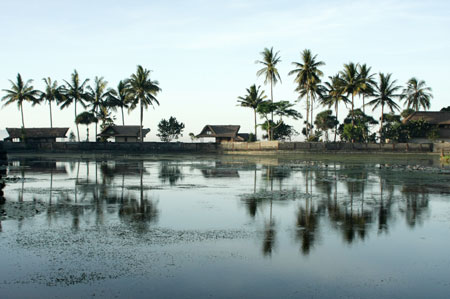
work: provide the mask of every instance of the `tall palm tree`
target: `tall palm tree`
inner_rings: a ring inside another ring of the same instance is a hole
[[[360,93],[362,95],[363,103],[362,107],[363,111],[364,114],[365,112],[365,97],[367,96],[371,96],[373,93],[373,88],[376,83],[373,78],[375,74],[371,74],[370,71],[371,71],[371,67],[369,67],[365,64],[361,64],[363,65],[359,65],[359,74],[363,82],[363,86]]]
[[[270,83],[270,92],[271,102],[273,102],[273,86],[277,84],[278,81],[282,82],[277,68],[277,64],[281,62],[281,58],[279,56],[279,51],[274,53],[272,46],[270,49],[266,48],[260,53],[262,56],[262,60],[257,60],[255,63],[265,66],[256,72],[258,77],[264,75],[265,77],[264,83],[266,84]],[[273,121],[273,112],[271,115],[271,121]]]
[[[401,97],[402,101],[404,98],[407,108],[412,108],[417,112],[422,106],[426,110],[430,108],[430,101],[433,97],[432,93],[432,89],[430,87],[426,87],[426,83],[422,80],[418,80],[418,79],[414,77],[407,81],[407,87],[403,91]]]
[[[65,80],[66,86],[63,87],[64,100],[61,103],[61,109],[68,107],[74,102],[75,119],[77,116],[77,101],[84,107],[86,107],[84,101],[88,101],[89,97],[85,91],[86,85],[89,79],[85,79],[84,81],[80,81],[78,72],[75,69],[71,76],[70,83]],[[76,122],[77,134],[78,142],[80,142],[79,128]]]
[[[375,85],[374,96],[375,98],[366,104],[373,106],[373,110],[374,110],[381,105],[381,111],[380,135],[380,139],[383,143],[382,129],[383,131],[384,110],[384,106],[387,106],[392,111],[400,109],[399,105],[394,100],[402,95],[396,93],[401,87],[396,85],[396,80],[391,80],[391,74],[387,74],[379,73],[379,82]]]
[[[91,103],[91,109],[95,116],[98,117],[100,112],[98,111],[105,106],[105,102],[108,97],[110,93],[110,90],[107,90],[107,86],[108,82],[103,79],[105,78],[101,77],[100,78],[96,76],[94,79],[94,87],[89,86],[87,87],[89,99]],[[95,124],[95,136],[97,139],[97,131],[98,121]]]
[[[352,104],[351,109],[352,121],[352,125],[354,125],[354,96],[358,95],[363,89],[365,85],[364,81],[361,77],[360,73],[358,72],[358,68],[359,64],[354,64],[352,61],[348,64],[344,64],[344,70],[339,72],[343,81],[344,91],[347,95],[351,95],[351,100]]]
[[[159,103],[155,96],[161,91],[159,84],[156,80],[152,81],[150,77],[150,70],[145,69],[140,65],[138,64],[136,74],[132,74],[130,78],[126,81],[129,85],[130,107],[131,110],[135,109],[137,105],[140,105],[140,141],[143,142],[142,126],[143,120],[143,113],[144,107],[147,109],[149,105],[154,106],[154,102],[159,105]]]
[[[336,118],[338,121],[338,109],[339,103],[344,103],[345,105],[350,102],[350,101],[344,92],[343,81],[339,74],[333,76],[329,76],[330,82],[325,83],[326,92],[323,98],[323,104],[328,106],[330,109],[333,105],[335,109]],[[336,142],[337,129],[337,125],[336,123],[334,138],[334,142]]]
[[[22,79],[22,78],[19,72],[17,76],[16,82],[9,80],[11,84],[11,89],[3,89],[7,94],[1,99],[5,101],[4,107],[12,103],[16,102],[21,113],[22,123],[22,127],[25,128],[24,119],[23,106],[23,102],[26,101],[34,103],[38,100],[40,93],[38,90],[33,89],[32,83],[32,79],[25,82]]]
[[[58,85],[57,81],[52,81],[50,77],[47,78],[45,78],[41,79],[45,82],[45,89],[41,94],[39,101],[39,102],[43,101],[47,101],[49,105],[50,117],[50,125],[51,129],[53,127],[52,120],[52,102],[56,101],[58,103],[64,100],[64,96],[62,91],[62,87]]]
[[[124,118],[124,108],[128,108],[129,106],[130,99],[127,84],[122,80],[118,82],[117,90],[111,90],[108,97],[107,101],[107,105],[114,111],[116,111],[118,106],[119,107],[121,108],[122,120],[123,125],[125,125]]]
[[[243,107],[248,107],[253,109],[254,111],[254,121],[255,137],[255,141],[257,138],[257,127],[256,110],[261,103],[266,99],[266,95],[264,95],[264,91],[260,91],[260,86],[256,87],[255,83],[254,85],[253,85],[246,89],[247,93],[247,95],[238,97],[238,103]]]
[[[318,84],[321,82],[320,77],[323,76],[323,72],[318,68],[326,64],[321,61],[316,61],[318,55],[313,55],[309,49],[305,49],[301,54],[302,62],[291,62],[296,67],[287,74],[290,75],[296,75],[295,80],[294,80],[298,85],[296,90],[300,92],[300,97],[306,96],[306,112],[306,122],[309,126],[309,115],[310,107],[313,107],[314,94],[319,86]],[[313,109],[311,108],[311,125],[313,120],[312,111]],[[306,136],[309,137],[309,132]]]

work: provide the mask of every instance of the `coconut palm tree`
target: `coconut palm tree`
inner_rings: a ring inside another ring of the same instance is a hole
[[[306,96],[306,119],[307,127],[309,124],[309,112],[311,109],[311,126],[313,122],[313,111],[312,107],[315,96],[315,91],[318,91],[320,81],[320,77],[323,76],[323,72],[318,68],[326,64],[321,61],[316,61],[318,55],[313,55],[309,49],[305,49],[301,54],[302,62],[291,62],[296,67],[287,74],[290,75],[296,75],[295,80],[294,80],[298,85],[296,91],[300,92],[300,98]],[[309,133],[307,133],[307,138],[309,137]]]
[[[122,120],[123,125],[125,125],[124,118],[124,108],[128,108],[129,106],[130,99],[128,89],[126,82],[122,80],[118,82],[117,90],[111,90],[108,97],[107,101],[107,105],[114,111],[116,111],[118,106],[119,107],[121,108]]]
[[[64,96],[62,91],[62,87],[58,85],[57,81],[52,81],[50,77],[47,78],[45,78],[41,79],[45,82],[45,89],[41,94],[39,101],[39,102],[46,101],[47,101],[49,105],[50,117],[50,125],[51,129],[53,127],[52,122],[52,102],[56,101],[58,103],[64,100]]]
[[[270,83],[270,92],[271,102],[273,102],[273,86],[277,84],[278,81],[282,82],[277,68],[277,64],[281,62],[281,58],[279,56],[279,51],[274,53],[272,46],[270,49],[266,48],[260,53],[262,56],[262,60],[257,60],[255,63],[265,66],[256,72],[258,77],[264,75],[265,77],[264,83],[266,84]],[[273,112],[270,119],[273,121]]]
[[[92,112],[85,111],[81,113],[75,118],[75,122],[78,126],[78,124],[82,124],[86,125],[87,135],[86,140],[88,143],[89,139],[89,125],[92,123],[97,123],[98,121],[98,120],[94,113]]]
[[[80,81],[78,72],[75,69],[71,76],[70,83],[64,80],[66,84],[63,88],[62,92],[64,96],[64,100],[61,103],[61,109],[68,107],[74,102],[74,106],[75,118],[77,117],[77,103],[79,102],[83,107],[87,107],[84,102],[89,100],[89,96],[85,91],[86,85],[89,79],[85,79],[84,81]],[[80,142],[79,128],[76,122],[77,134],[78,142]]]
[[[336,117],[338,121],[338,107],[341,102],[347,105],[350,101],[344,92],[343,81],[339,74],[333,76],[329,76],[330,82],[325,83],[326,92],[322,99],[322,103],[330,108],[334,105]],[[336,142],[337,128],[336,124],[334,138],[334,142]]]
[[[399,105],[394,100],[402,95],[396,93],[401,87],[396,85],[396,80],[391,80],[391,74],[387,74],[379,73],[379,82],[375,85],[374,94],[375,98],[366,104],[373,106],[373,110],[374,110],[381,105],[381,109],[380,135],[380,141],[383,142],[382,129],[383,131],[384,110],[384,106],[387,106],[392,111],[400,109]]]
[[[352,125],[354,125],[354,96],[358,95],[362,91],[365,86],[364,80],[361,77],[360,73],[358,72],[358,68],[359,64],[355,64],[351,62],[347,64],[344,64],[344,70],[339,72],[343,81],[344,91],[347,95],[347,96],[351,95],[351,100],[352,104],[351,108],[352,120]]]
[[[140,105],[140,141],[143,142],[142,126],[143,120],[143,113],[144,107],[147,109],[149,105],[154,106],[154,102],[159,105],[159,103],[155,96],[161,91],[158,80],[152,81],[150,77],[150,70],[145,69],[140,65],[138,64],[136,74],[131,75],[130,79],[126,80],[129,85],[130,108],[131,110],[135,109],[137,105]]]
[[[105,106],[106,100],[111,92],[107,88],[108,82],[102,77],[94,77],[94,87],[89,86],[87,87],[89,99],[91,103],[91,110],[98,119],[100,111],[99,110]],[[95,129],[95,136],[97,136],[97,126],[98,122],[96,122]]]
[[[23,104],[24,100],[32,103],[35,103],[40,95],[40,91],[33,89],[32,83],[32,79],[25,82],[22,79],[22,78],[19,72],[17,76],[16,82],[9,80],[11,84],[11,89],[3,89],[7,94],[1,99],[5,101],[4,107],[10,104],[16,102],[21,113],[22,123],[22,128],[25,128],[24,121]]]
[[[247,95],[238,97],[238,103],[243,107],[248,107],[253,109],[254,111],[254,121],[255,137],[255,141],[257,138],[257,124],[256,111],[259,105],[266,99],[266,95],[264,95],[264,91],[260,91],[260,86],[256,87],[255,83],[254,85],[253,85],[246,89],[247,93]]]
[[[430,87],[426,87],[426,83],[422,80],[418,80],[418,79],[414,77],[407,81],[407,87],[403,91],[401,97],[402,100],[405,100],[405,104],[407,105],[407,108],[412,108],[417,112],[422,106],[426,110],[430,108],[430,101],[433,97],[432,93],[432,89]]]
[[[363,86],[360,93],[362,95],[363,103],[362,107],[363,111],[364,114],[365,112],[365,97],[367,96],[371,96],[373,93],[373,88],[376,83],[373,78],[375,74],[370,74],[371,68],[366,65],[367,64],[361,64],[363,65],[359,65],[358,71],[362,81],[363,81]]]

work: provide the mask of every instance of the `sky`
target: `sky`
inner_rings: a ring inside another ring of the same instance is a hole
[[[162,91],[157,97],[161,105],[144,112],[144,127],[151,129],[146,141],[157,141],[157,123],[172,116],[185,124],[183,141],[187,141],[189,132],[198,134],[205,124],[217,125],[234,124],[242,126],[240,132],[253,132],[253,113],[251,109],[237,106],[237,96],[244,96],[248,87],[253,84],[259,85],[270,95],[269,87],[255,74],[261,67],[254,62],[261,59],[260,52],[267,47],[279,52],[282,60],[278,68],[282,82],[274,87],[274,100],[290,100],[305,115],[304,99],[298,102],[293,76],[288,76],[293,61],[300,61],[300,52],[309,48],[323,63],[324,80],[342,70],[344,62],[366,63],[375,72],[390,73],[400,86],[413,76],[423,80],[433,89],[432,111],[450,105],[449,91],[450,65],[450,1],[363,1],[333,1],[199,0],[169,1],[113,1],[3,0],[0,4],[0,98],[6,94],[1,90],[9,88],[19,72],[24,79],[33,79],[33,86],[38,89],[44,89],[43,77],[50,77],[62,85],[76,68],[82,79],[103,76],[112,88],[136,71],[136,66],[140,65],[152,71],[151,78],[158,81]],[[49,127],[49,105],[34,106],[24,104],[25,127]],[[0,116],[0,129],[21,126],[20,113],[16,105],[2,106]],[[75,134],[73,106],[61,111],[54,106],[54,127],[70,127]],[[139,125],[139,110],[124,114],[127,125]],[[300,132],[304,121],[286,121]],[[342,121],[348,111],[343,106],[338,117]],[[80,135],[85,138],[85,126],[80,126]],[[373,116],[378,120],[380,112],[375,109]],[[357,98],[355,106],[360,108],[362,101]],[[117,114],[116,124],[121,124],[121,116]],[[92,141],[94,129],[92,125],[90,131]],[[316,112],[326,109],[316,106]]]

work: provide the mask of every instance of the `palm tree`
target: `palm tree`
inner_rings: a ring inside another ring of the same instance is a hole
[[[88,143],[89,139],[89,126],[90,124],[95,122],[96,124],[98,121],[98,120],[94,113],[95,112],[91,112],[85,111],[76,116],[75,122],[78,126],[78,124],[82,124],[86,125],[87,135],[86,140]]]
[[[381,105],[381,112],[380,135],[380,141],[383,142],[382,133],[383,128],[384,112],[384,107],[385,105],[390,108],[391,112],[400,109],[399,105],[394,100],[402,95],[396,93],[401,87],[396,85],[396,80],[391,81],[391,74],[387,74],[379,73],[379,82],[375,85],[374,96],[375,98],[366,104],[373,106],[373,110],[374,110]]]
[[[250,88],[246,89],[247,93],[247,95],[243,97],[240,96],[238,102],[242,107],[248,107],[253,109],[254,111],[254,121],[255,137],[255,141],[257,138],[257,127],[256,110],[261,103],[265,100],[266,96],[265,94],[264,96],[264,91],[260,91],[260,86],[256,87],[255,83],[254,85],[250,86]]]
[[[150,70],[145,69],[140,65],[138,65],[136,73],[131,75],[130,79],[126,80],[129,85],[130,108],[131,110],[135,109],[138,104],[140,105],[140,141],[143,142],[142,126],[143,120],[143,113],[144,107],[147,109],[149,105],[154,106],[154,102],[159,105],[159,103],[155,96],[161,91],[158,80],[152,81],[150,77]]]
[[[50,116],[50,125],[51,129],[53,127],[52,122],[52,102],[56,101],[58,103],[64,100],[64,96],[62,92],[62,87],[58,86],[58,84],[56,80],[52,82],[51,78],[49,77],[41,79],[45,82],[45,89],[41,94],[39,101],[39,102],[44,101],[44,100],[48,102],[49,106]]]
[[[38,100],[40,93],[38,90],[33,89],[32,83],[32,79],[25,82],[22,79],[20,73],[17,74],[17,79],[16,83],[10,80],[11,85],[11,89],[3,89],[7,94],[1,99],[6,101],[4,107],[12,103],[17,102],[18,107],[21,113],[22,123],[22,128],[25,128],[24,122],[23,105],[23,101],[28,101],[34,103]]]
[[[359,64],[354,64],[352,61],[348,64],[344,64],[344,70],[339,72],[343,81],[344,91],[347,95],[351,95],[352,96],[351,100],[352,104],[351,110],[352,118],[352,125],[354,125],[354,96],[358,94],[362,91],[365,86],[364,80],[361,77],[360,73],[358,72],[358,68]]]
[[[337,75],[333,76],[329,76],[330,82],[325,82],[326,89],[326,93],[322,99],[324,105],[327,105],[330,109],[333,105],[335,109],[336,118],[338,121],[338,106],[342,101],[345,105],[351,101],[345,96],[343,84],[344,84],[342,79],[338,73]],[[336,142],[337,129],[337,125],[336,123],[334,138],[334,142]]]
[[[123,125],[125,125],[123,108],[128,108],[129,106],[128,104],[130,101],[129,93],[127,84],[123,81],[122,80],[118,82],[117,90],[111,90],[108,97],[107,101],[107,105],[114,111],[116,111],[118,106],[119,107],[121,108],[122,120]]]
[[[78,73],[75,69],[71,76],[71,81],[70,83],[64,80],[67,86],[64,86],[63,89],[64,99],[61,105],[61,109],[68,107],[74,102],[75,114],[75,119],[77,116],[77,102],[80,102],[83,107],[87,107],[84,102],[89,100],[89,96],[86,94],[85,89],[87,83],[90,79],[85,79],[81,84]],[[76,123],[78,143],[80,141],[79,128]]]
[[[261,64],[265,67],[257,71],[257,77],[264,75],[265,77],[264,83],[266,84],[270,83],[270,88],[271,102],[273,102],[273,87],[279,80],[281,84],[281,78],[278,72],[277,64],[281,62],[281,58],[279,56],[279,51],[274,53],[272,46],[270,49],[266,48],[260,53],[264,59],[258,60],[254,63]],[[270,119],[273,121],[273,112]]]
[[[296,69],[290,71],[287,75],[292,75],[296,74],[295,81],[299,86],[295,89],[300,92],[300,97],[306,96],[307,101],[306,104],[306,119],[307,127],[309,124],[309,117],[310,105],[311,107],[311,123],[312,125],[313,114],[312,109],[315,91],[317,91],[319,87],[318,84],[321,82],[319,77],[323,76],[323,72],[318,68],[326,64],[321,61],[316,61],[318,55],[313,55],[309,49],[305,49],[301,54],[302,62],[292,62]],[[307,130],[307,137],[309,137],[309,130]]]
[[[402,100],[405,99],[405,104],[407,104],[407,108],[412,108],[417,112],[422,106],[426,110],[430,108],[430,101],[433,97],[432,93],[432,89],[430,87],[426,87],[426,83],[422,80],[418,80],[417,78],[413,77],[407,83],[407,87],[403,91],[401,97]]]
[[[107,86],[108,82],[103,79],[105,78],[101,77],[95,77],[94,80],[94,87],[89,86],[87,87],[89,99],[91,103],[92,112],[93,112],[96,117],[99,117],[99,110],[105,106],[105,102],[108,97],[110,93],[110,90],[107,90]],[[98,122],[96,122],[95,129],[95,136],[97,136],[97,126]]]
[[[370,74],[371,68],[366,65],[367,64],[361,64],[363,65],[359,65],[359,74],[364,84],[365,85],[361,88],[361,92],[363,100],[363,106],[362,104],[363,113],[365,113],[365,96],[371,96],[373,93],[373,87],[376,83],[373,78],[374,74]]]

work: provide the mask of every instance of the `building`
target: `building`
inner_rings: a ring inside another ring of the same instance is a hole
[[[115,142],[140,142],[140,130],[141,126],[126,126],[110,125],[103,130],[98,136],[103,138],[107,140],[113,137]],[[150,131],[150,129],[142,129],[143,139]]]
[[[238,133],[241,126],[237,125],[206,125],[202,130],[196,137],[199,138],[215,138],[216,143],[231,142],[244,142],[249,140],[249,134],[245,133]]]
[[[5,128],[9,135],[5,140],[6,141],[18,142],[37,143],[56,142],[56,138],[66,138],[66,135],[69,128]]]
[[[450,112],[438,111],[418,111],[413,113],[404,119],[402,123],[407,123],[413,121],[423,120],[427,122],[432,125],[436,125],[438,132],[438,141],[443,141],[450,142]],[[415,139],[410,141],[414,142],[429,142],[425,135],[423,138],[413,138]]]

